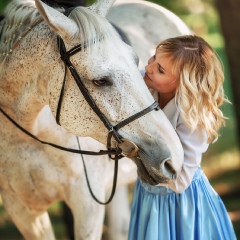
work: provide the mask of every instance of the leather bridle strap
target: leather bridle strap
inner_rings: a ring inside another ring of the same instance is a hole
[[[117,183],[118,169],[118,161],[115,161],[114,166],[114,171],[112,183],[112,188],[111,193],[107,200],[104,202],[100,201],[95,195],[93,192],[88,176],[88,174],[84,158],[84,157],[81,153],[81,157],[84,169],[85,176],[87,183],[89,191],[93,199],[98,203],[102,205],[106,205],[111,202],[111,201],[114,196],[116,188]],[[77,141],[79,149],[81,149],[80,147],[80,143],[78,138],[77,136]]]
[[[118,133],[118,132],[114,130],[112,125],[109,121],[96,104],[95,102],[89,93],[88,89],[86,88],[81,79],[81,78],[73,65],[70,60],[70,57],[80,51],[81,51],[82,48],[80,44],[76,46],[67,52],[63,41],[58,35],[57,40],[58,38],[58,44],[61,57],[62,61],[63,61],[70,71],[78,87],[85,99],[88,103],[92,109],[104,124],[108,131],[112,131],[115,138],[117,142],[121,142],[121,137]],[[60,99],[62,100],[63,93],[61,90],[61,96],[60,94],[59,102],[56,115],[57,123],[60,124],[60,117],[61,105]],[[64,86],[65,84],[65,80],[64,80]]]
[[[154,102],[154,103],[145,109],[133,115],[119,123],[113,127],[112,128],[113,131],[110,131],[108,135],[107,142],[107,146],[110,150],[111,144],[110,146],[112,135],[115,133],[113,132],[118,132],[118,130],[131,122],[132,122],[137,119],[150,112],[153,110],[159,110],[160,108],[158,102]],[[116,158],[117,157],[110,156],[114,161]]]
[[[135,114],[124,120],[116,125],[115,126],[114,128],[117,130],[118,130],[131,122],[145,115],[153,110],[159,110],[160,108],[158,102],[155,101],[154,103],[145,109]]]
[[[1,108],[0,107],[0,112],[11,122],[19,129],[30,137],[43,144],[52,146],[52,147],[65,151],[73,153],[88,155],[96,155],[94,156],[102,155],[117,154],[121,154],[121,149],[116,149],[118,148],[106,150],[101,150],[98,152],[88,151],[75,149],[69,148],[64,147],[50,142],[44,141],[40,139],[25,129],[21,126],[14,120]]]

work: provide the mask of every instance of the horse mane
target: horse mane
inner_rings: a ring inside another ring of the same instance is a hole
[[[4,12],[4,19],[0,23],[0,29],[2,29],[0,35],[0,71],[3,66],[3,64],[11,52],[16,48],[23,37],[35,26],[43,20],[37,9],[34,0],[12,0],[7,6]],[[81,43],[85,43],[85,48],[82,49],[91,51],[94,46],[100,41],[106,44],[98,44],[101,46],[97,51],[107,51],[109,44],[114,39],[118,39],[116,31],[111,30],[113,29],[111,25],[105,18],[93,13],[91,10],[85,7],[76,7],[72,12],[69,17],[75,21],[81,31],[80,34]],[[63,11],[63,9],[58,9],[59,11]],[[102,39],[104,34],[104,40]]]
[[[36,8],[34,0],[12,0],[7,6],[4,12],[4,19],[0,23],[0,27],[1,31],[0,36],[0,65],[0,71],[3,63],[9,55],[18,45],[21,40],[35,25],[39,23],[42,19]]]
[[[77,25],[80,30],[80,43],[84,45],[83,51],[87,51],[92,52],[94,47],[97,45],[97,51],[100,52],[105,52],[103,51],[109,52],[110,45],[111,47],[114,41],[116,43],[121,40],[118,33],[108,21],[107,19],[99,15],[94,13],[89,9],[85,7],[76,7],[70,14],[69,16]],[[121,47],[121,44],[116,44],[120,47]],[[97,44],[100,42],[101,40],[101,44]]]

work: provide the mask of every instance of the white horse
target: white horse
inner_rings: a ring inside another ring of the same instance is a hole
[[[112,27],[104,17],[114,1],[99,0],[89,8],[77,7],[67,18],[63,13],[44,4],[39,0],[12,0],[5,10],[5,19],[1,22],[0,47],[0,104],[1,110],[0,123],[0,191],[3,203],[12,220],[26,239],[55,239],[47,212],[48,207],[54,202],[64,200],[73,211],[76,239],[100,239],[102,230],[104,207],[95,202],[91,197],[85,179],[82,163],[78,154],[61,151],[46,144],[42,144],[35,138],[70,148],[79,148],[75,136],[89,136],[106,145],[108,135],[115,134],[109,141],[111,154],[122,151],[134,161],[138,168],[138,175],[143,181],[154,184],[177,177],[183,158],[183,152],[179,139],[162,111],[152,111],[128,123],[121,128],[115,127],[125,119],[151,106],[154,100],[143,81],[136,64],[136,56],[131,48],[122,42]],[[93,192],[102,200],[105,196],[105,174],[107,170],[107,161],[98,162],[93,158],[86,163]],[[68,69],[61,59],[57,43],[57,35],[65,44],[67,53],[62,49],[62,59],[67,61]],[[89,100],[95,111],[90,106],[78,89],[83,82],[87,89],[81,91],[90,93]],[[100,116],[105,125],[96,114],[96,107],[100,112]],[[56,124],[55,117],[60,121],[61,126]],[[78,78],[74,69],[79,73]],[[72,55],[69,61],[68,54]],[[72,75],[77,79],[76,83]],[[66,81],[63,88],[64,78]]]

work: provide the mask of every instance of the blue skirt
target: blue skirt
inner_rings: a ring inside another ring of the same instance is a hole
[[[183,193],[179,194],[165,187],[158,186],[154,187],[144,183],[138,179],[135,186],[131,210],[131,216],[128,240],[236,240],[236,238],[231,221],[224,205],[218,194],[214,190],[211,186],[208,180],[201,169],[199,168],[196,172],[194,177],[190,185]]]

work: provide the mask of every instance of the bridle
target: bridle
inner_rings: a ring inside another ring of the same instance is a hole
[[[18,128],[29,136],[40,142],[65,151],[75,153],[87,155],[108,155],[111,159],[115,160],[114,176],[113,181],[112,191],[110,197],[106,202],[102,202],[97,199],[94,195],[91,189],[87,175],[86,168],[84,161],[83,162],[88,186],[91,194],[94,199],[99,203],[104,205],[109,203],[112,199],[114,195],[116,187],[118,166],[118,160],[125,156],[130,158],[135,157],[141,158],[140,154],[146,158],[150,157],[134,143],[128,139],[124,139],[119,133],[118,130],[135,120],[145,115],[153,110],[159,110],[159,106],[157,102],[155,102],[145,109],[133,115],[113,126],[107,118],[102,112],[97,105],[89,93],[77,71],[71,62],[70,57],[77,53],[81,51],[84,46],[80,44],[67,51],[64,42],[61,37],[57,36],[57,41],[61,58],[64,63],[65,67],[65,72],[59,99],[57,108],[56,119],[57,122],[60,126],[60,115],[64,92],[65,88],[67,67],[68,68],[78,87],[85,99],[88,103],[92,109],[100,119],[108,130],[107,143],[107,150],[101,150],[97,152],[80,150],[79,142],[77,137],[79,149],[75,149],[67,148],[48,142],[41,140],[31,133],[22,127],[14,120],[4,111],[0,107],[0,111]],[[65,11],[64,15],[68,16],[73,9],[74,8],[70,8]],[[112,136],[116,141],[116,146],[112,146]]]
[[[145,109],[133,115],[117,124],[117,125],[113,126],[107,118],[102,112],[99,108],[96,103],[93,99],[88,90],[85,86],[82,80],[77,71],[71,62],[70,57],[77,53],[81,51],[82,45],[80,44],[67,51],[63,40],[58,36],[57,39],[61,58],[65,65],[65,69],[68,68],[78,87],[85,99],[92,109],[104,124],[108,131],[107,142],[107,146],[108,150],[112,150],[117,151],[109,154],[112,160],[117,160],[123,157],[132,157],[136,156],[138,148],[136,144],[133,143],[129,140],[124,139],[119,133],[118,130],[133,121],[143,116],[153,110],[158,110],[159,106],[157,102],[155,102],[151,105]],[[64,92],[66,80],[66,71],[65,74],[61,90],[57,108],[56,119],[57,122],[60,126],[60,116],[61,108]],[[124,151],[120,146],[124,147],[123,142],[132,143],[134,149],[132,152]],[[111,146],[111,140],[113,136],[117,143],[117,148]],[[122,150],[119,153],[119,147]]]
[[[119,134],[118,130],[133,121],[143,116],[153,110],[158,110],[159,106],[157,102],[155,102],[151,105],[145,109],[133,115],[114,126],[110,122],[107,118],[102,112],[97,105],[89,93],[77,71],[71,62],[70,57],[77,53],[81,51],[82,45],[80,44],[67,51],[63,40],[58,36],[58,45],[62,61],[64,62],[65,66],[65,75],[61,90],[57,108],[56,119],[57,122],[60,126],[60,118],[61,106],[63,98],[66,80],[66,69],[69,69],[78,87],[85,99],[88,103],[92,109],[100,119],[108,130],[107,143],[107,149],[110,151],[114,151],[110,154],[108,154],[111,159],[115,160],[113,183],[111,194],[109,198],[106,202],[102,202],[97,199],[93,193],[90,185],[83,156],[82,157],[83,164],[87,182],[90,192],[93,198],[99,203],[104,205],[109,203],[112,199],[114,195],[116,187],[118,167],[118,160],[124,157],[137,157],[139,149],[137,145],[131,141],[127,139],[125,139]],[[117,141],[116,146],[112,148],[111,144],[112,136]],[[78,145],[80,149],[79,140]]]

